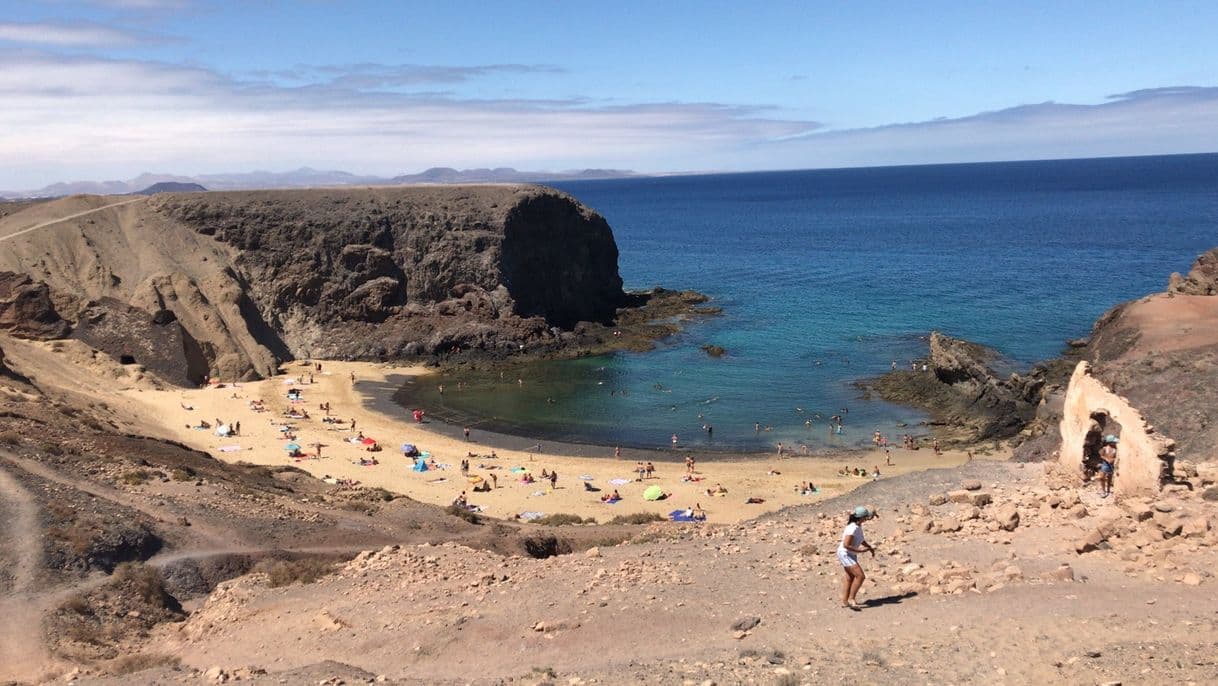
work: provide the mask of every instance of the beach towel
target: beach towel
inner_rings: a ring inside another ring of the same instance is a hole
[[[520,513],[519,518],[527,521],[531,521],[543,518],[546,514],[543,512],[528,511]]]
[[[242,448],[238,445],[233,445],[229,446],[223,446],[219,448],[220,451],[227,453],[240,451]]]
[[[613,498],[615,499],[611,499],[602,501],[603,503],[611,505],[615,505],[616,504],[622,500],[622,498]]]
[[[632,482],[628,479],[620,478],[614,478],[609,481],[610,484],[615,485],[622,485],[627,484]]]
[[[530,471],[526,468],[517,466],[518,467],[512,467],[510,470],[511,473],[524,473]]]
[[[536,491],[529,496],[531,497],[541,497],[546,495],[545,491],[538,490],[540,491]]]
[[[581,475],[578,477],[580,480],[587,481],[593,481],[594,477],[590,475]]]
[[[686,510],[674,510],[669,515],[670,520],[676,522],[689,522],[704,521],[706,517],[698,517],[700,516],[686,514]]]

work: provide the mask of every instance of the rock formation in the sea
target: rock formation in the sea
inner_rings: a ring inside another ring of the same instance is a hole
[[[376,360],[466,354],[496,357],[597,347],[621,326],[622,308],[642,305],[649,299],[623,293],[613,233],[602,217],[563,193],[538,186],[497,186],[379,188],[207,193],[165,193],[106,208],[114,199],[80,196],[39,203],[0,219],[0,235],[74,215],[81,215],[7,240],[0,265],[25,279],[0,293],[13,292],[10,317],[0,310],[0,326],[27,328],[14,334],[55,338],[75,329],[82,340],[155,369],[168,379],[197,381],[205,374],[236,380],[273,374],[281,360],[310,357]],[[664,293],[675,303],[693,306],[687,294]],[[125,353],[120,337],[126,330],[136,339]]]
[[[1218,248],[1214,248],[1199,256],[1186,277],[1176,273],[1172,274],[1169,281],[1168,292],[1189,295],[1218,295]]]
[[[926,371],[895,371],[864,383],[864,387],[886,400],[925,409],[945,438],[967,442],[1014,437],[1023,431],[1036,416],[1043,392],[1055,377],[1049,368],[1038,366],[1025,375],[1000,371],[1002,359],[996,351],[977,344],[932,332],[929,341],[929,356],[926,361]]]

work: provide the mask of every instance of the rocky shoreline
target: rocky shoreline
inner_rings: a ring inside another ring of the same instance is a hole
[[[1216,247],[1199,256],[1188,275],[1171,274],[1166,292],[1117,305],[1098,318],[1088,338],[1068,341],[1061,356],[1037,363],[1024,373],[1008,372],[999,351],[934,332],[929,335],[928,356],[917,362],[917,370],[898,370],[856,383],[865,395],[925,410],[932,417],[927,426],[947,445],[966,446],[1008,440],[1015,448],[1015,458],[1025,460],[1048,459],[1060,442],[1059,428],[1066,386],[1078,361],[1091,362],[1100,379],[1150,412],[1156,424],[1168,428],[1183,448],[1210,446],[1214,428],[1208,409],[1213,406],[1211,389],[1218,380],[1218,337],[1211,333],[1218,285],[1218,251]]]

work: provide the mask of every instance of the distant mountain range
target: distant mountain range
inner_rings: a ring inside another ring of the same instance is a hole
[[[171,189],[190,190],[238,190],[359,185],[398,185],[423,183],[446,184],[471,183],[530,183],[561,180],[618,178],[637,176],[633,171],[606,169],[588,169],[557,172],[521,171],[511,168],[484,168],[460,170],[446,167],[432,168],[420,173],[388,177],[358,175],[336,170],[319,170],[303,167],[296,170],[284,172],[259,171],[224,174],[204,174],[193,176],[145,173],[126,181],[83,181],[55,183],[40,189],[25,191],[0,191],[1,198],[53,197],[80,194],[114,195],[162,191]]]

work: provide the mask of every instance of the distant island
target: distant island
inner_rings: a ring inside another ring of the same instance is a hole
[[[54,183],[36,190],[14,191],[0,191],[0,198],[46,198],[82,194],[108,195],[143,194],[172,191],[233,190],[257,190],[320,187],[421,184],[516,183],[539,183],[549,181],[607,179],[640,176],[634,171],[609,169],[590,169],[559,171],[521,171],[510,167],[465,169],[461,170],[448,167],[434,167],[419,173],[389,177],[355,174],[337,170],[319,170],[303,167],[295,170],[283,172],[259,171],[188,176],[146,173],[126,181],[79,181]]]

